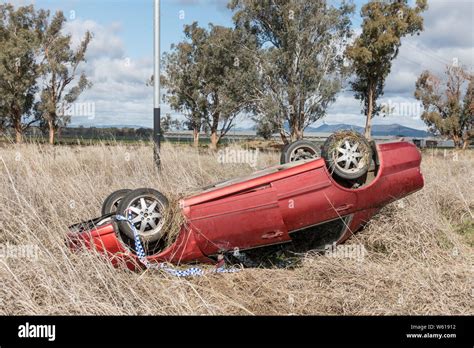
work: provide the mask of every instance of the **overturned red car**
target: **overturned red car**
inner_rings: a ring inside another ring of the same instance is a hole
[[[195,262],[216,264],[218,257],[227,253],[244,253],[249,250],[286,243],[298,243],[308,240],[311,249],[322,250],[333,243],[342,243],[364,226],[367,221],[385,205],[421,189],[425,183],[420,170],[421,154],[412,143],[398,142],[379,144],[367,142],[363,137],[344,132],[332,135],[322,147],[322,158],[318,146],[306,141],[297,142],[286,146],[282,155],[282,164],[256,173],[250,176],[220,183],[204,189],[200,194],[184,198],[180,202],[180,211],[184,219],[177,237],[171,245],[163,246],[163,228],[167,216],[168,200],[160,193],[152,189],[126,190],[116,191],[105,200],[101,218],[72,226],[68,235],[68,243],[71,248],[95,248],[116,265],[123,264],[132,269],[140,267],[135,250],[134,233],[138,233],[146,248],[147,260],[151,263],[169,262],[175,264]],[[117,214],[128,217],[129,221],[118,221],[114,218]]]

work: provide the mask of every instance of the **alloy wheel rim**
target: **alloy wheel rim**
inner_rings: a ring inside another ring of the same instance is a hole
[[[344,139],[336,148],[334,152],[334,161],[339,168],[343,171],[347,173],[353,173],[357,172],[364,167],[365,163],[365,157],[361,150],[359,149],[360,143],[356,141],[352,141],[348,139]]]
[[[146,237],[158,234],[162,234],[162,230],[164,222],[163,216],[164,206],[162,203],[154,199],[147,197],[139,197],[133,201],[127,209],[128,213],[128,217],[141,236]]]
[[[290,162],[294,162],[297,161],[310,159],[319,157],[318,156],[318,155],[313,149],[306,147],[299,147],[292,152],[290,156]]]

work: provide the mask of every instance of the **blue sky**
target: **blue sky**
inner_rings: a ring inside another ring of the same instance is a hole
[[[126,46],[128,57],[137,58],[153,54],[153,0],[39,0],[33,1],[23,0],[24,3],[35,3],[37,7],[48,9],[54,12],[60,10],[64,12],[69,21],[77,20],[91,20],[106,26],[120,23],[121,30],[119,34]],[[202,25],[206,25],[211,22],[215,24],[231,26],[232,22],[231,12],[226,9],[226,0],[208,0],[204,1],[182,0],[161,0],[161,29],[162,51],[169,50],[172,43],[176,43],[183,39],[182,31],[184,25],[197,21]],[[21,4],[21,0],[13,2]]]
[[[36,7],[63,11],[68,19],[66,29],[77,43],[88,29],[95,34],[87,56],[88,62],[82,67],[95,85],[80,97],[80,102],[94,104],[94,117],[75,116],[72,120],[72,125],[125,125],[152,126],[153,90],[144,84],[153,72],[153,0],[14,0],[15,5],[35,3]],[[396,123],[424,130],[425,125],[419,118],[419,105],[413,97],[414,85],[417,77],[425,69],[440,73],[455,60],[471,69],[474,64],[474,3],[469,0],[429,0],[429,10],[424,13],[425,29],[421,35],[404,39],[399,57],[394,61],[392,71],[386,83],[385,94],[382,101],[395,106],[404,111],[389,117],[377,117],[373,123],[386,124]],[[232,26],[232,13],[226,7],[227,0],[161,0],[161,35],[162,51],[169,50],[171,44],[183,40],[183,25],[197,21],[203,26],[209,23]],[[364,119],[360,113],[360,104],[349,91],[342,91],[324,119],[326,123],[345,123],[363,125]],[[357,32],[360,26],[359,10],[364,1],[356,0],[357,11],[353,18],[353,29]],[[170,113],[179,118],[167,105],[162,105],[163,113]],[[249,126],[248,122],[243,121],[242,126]]]
[[[35,3],[37,7],[49,9],[53,12],[59,10],[63,11],[70,21],[77,19],[89,19],[105,25],[116,23],[120,23],[122,28],[120,35],[126,45],[128,54],[132,58],[153,54],[153,0],[27,0],[23,0],[23,4]],[[182,31],[184,25],[192,23],[196,21],[203,25],[210,23],[227,26],[232,26],[232,13],[226,8],[227,0],[161,0],[161,29],[162,51],[169,50],[172,43],[180,42],[183,38]],[[353,22],[356,26],[361,22],[357,10],[353,18]],[[355,1],[356,6],[360,7],[363,1]],[[18,0],[13,3],[22,3],[22,1]]]

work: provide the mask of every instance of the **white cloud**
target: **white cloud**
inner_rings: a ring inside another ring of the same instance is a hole
[[[437,74],[443,74],[448,64],[452,64],[455,60],[472,72],[474,64],[474,29],[473,25],[474,15],[474,3],[469,1],[448,1],[438,0],[429,2],[429,9],[423,14],[424,20],[424,31],[420,34],[402,39],[402,45],[398,57],[394,60],[390,74],[386,81],[384,93],[379,102],[386,102],[391,101],[403,106],[414,105],[418,103],[414,97],[415,85],[417,78],[425,69]],[[329,114],[324,120],[328,123],[348,123],[362,126],[365,118],[360,115],[361,107],[359,101],[355,100],[349,91],[338,96],[336,103],[328,110]],[[426,125],[418,117],[408,116],[394,116],[387,117],[375,117],[374,124],[391,124],[395,123],[419,129],[426,129]]]
[[[76,45],[88,29],[95,34],[87,56],[88,62],[82,66],[94,84],[93,88],[84,93],[80,101],[94,102],[96,106],[96,117],[93,121],[83,118],[73,118],[73,124],[122,125],[133,125],[152,126],[153,90],[144,84],[153,72],[152,57],[128,60],[126,47],[120,36],[122,28],[119,22],[106,26],[90,20],[77,20],[67,23],[66,30],[71,33]],[[473,17],[474,4],[467,1],[429,1],[429,8],[423,15],[425,19],[425,30],[418,36],[404,38],[399,55],[393,63],[392,70],[386,82],[385,94],[379,101],[391,101],[402,104],[418,103],[413,96],[416,80],[423,70],[429,70],[436,73],[443,73],[445,66],[457,58],[460,64],[467,66],[471,69],[474,64],[474,42]],[[339,95],[335,104],[331,106],[324,121],[328,123],[347,123],[363,126],[365,121],[360,112],[361,108],[360,102],[356,100],[351,92],[344,92]],[[425,129],[425,125],[418,117],[404,116],[385,117],[374,118],[374,124],[390,124],[397,123],[414,128]],[[182,0],[183,5],[201,4],[209,6],[219,1],[211,0],[201,2],[193,0]],[[167,105],[162,105],[162,113],[173,113]],[[355,26],[354,31],[359,34],[360,28]]]
[[[429,8],[425,16],[425,31],[419,36],[427,46],[441,48],[458,48],[463,47],[472,48],[474,31],[473,29],[474,3],[468,0],[454,0],[450,1],[442,0],[432,0],[428,2]]]
[[[84,36],[87,30],[93,33],[93,39],[90,44],[87,55],[88,59],[93,59],[102,57],[119,58],[123,58],[125,55],[125,48],[121,39],[118,35],[121,29],[120,23],[113,23],[108,26],[99,25],[96,21],[76,19],[78,20],[68,21],[65,26],[64,31],[72,35],[72,39],[73,45],[77,46]]]
[[[114,23],[109,26],[105,26],[90,20],[75,20],[67,24],[65,31],[71,33],[74,45],[78,44],[87,30],[95,34],[86,56],[88,62],[81,67],[93,84],[92,88],[83,93],[78,102],[95,103],[95,117],[91,120],[86,117],[76,116],[72,118],[72,125],[137,125],[151,127],[153,110],[153,89],[145,84],[153,72],[153,64],[152,57],[146,57],[138,59],[128,58],[124,43],[119,35],[121,28],[120,23]]]

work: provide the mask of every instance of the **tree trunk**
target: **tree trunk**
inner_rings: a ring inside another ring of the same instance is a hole
[[[21,122],[21,113],[17,108],[13,107],[12,114],[12,125],[15,131],[15,140],[18,144],[23,142],[23,128]]]
[[[199,145],[199,129],[195,128],[193,130],[193,145],[194,147],[198,147]]]
[[[467,135],[463,135],[462,139],[463,141],[462,150],[465,151],[469,145],[470,143],[468,135],[466,134]]]
[[[303,138],[303,131],[301,129],[297,129],[301,127],[298,126],[297,128],[296,125],[292,131],[291,137],[291,141],[293,142],[304,139]]]
[[[469,142],[468,141],[464,141],[462,148],[463,152],[464,151],[467,149]]]
[[[373,111],[373,90],[370,86],[369,88],[368,99],[368,106],[366,122],[365,131],[365,136],[368,141],[372,140],[371,139],[371,131],[372,127],[371,122]]]
[[[219,124],[220,114],[217,112],[212,115],[211,133],[210,141],[211,139],[210,149],[215,150],[217,150],[217,146],[219,141],[218,133],[217,135]]]
[[[303,128],[302,130],[303,121],[301,118],[302,115],[300,114],[299,109],[296,104],[296,99],[294,96],[291,100],[291,104],[289,119],[290,121],[289,126],[290,124],[291,138],[291,142],[294,142],[303,138]]]
[[[286,145],[290,142],[289,141],[284,131],[284,130],[281,129],[280,132],[280,136],[285,146]]]
[[[21,127],[17,126],[15,128],[15,142],[19,144],[23,142],[23,133]]]
[[[217,150],[218,139],[217,130],[212,130],[211,132],[210,141],[211,141],[210,145],[210,149],[215,150]]]
[[[49,130],[49,143],[50,145],[54,145],[55,131],[53,123],[50,121],[48,122]]]
[[[452,137],[455,148],[455,149],[459,149],[461,147],[460,144],[460,140],[458,136],[457,135],[453,135]]]

